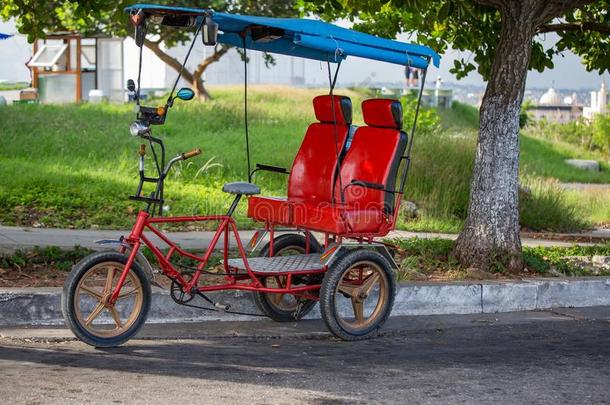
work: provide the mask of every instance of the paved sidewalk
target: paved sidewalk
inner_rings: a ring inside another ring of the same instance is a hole
[[[128,230],[84,230],[41,228],[33,228],[0,226],[0,253],[11,252],[15,250],[32,248],[36,246],[42,247],[49,246],[55,246],[65,248],[70,248],[77,246],[92,248],[100,248],[94,241],[102,239],[117,239],[122,235],[130,234]],[[206,248],[212,239],[214,233],[210,231],[200,232],[172,232],[168,233],[171,239],[188,249],[197,249]],[[457,234],[393,231],[387,237],[392,238],[440,238],[453,240],[457,238]],[[573,242],[525,237],[521,239],[524,246],[570,246],[575,244],[584,245],[591,244],[584,242]],[[581,237],[590,238],[610,237],[610,230],[600,230],[585,234],[577,234]],[[244,243],[250,239],[255,231],[250,230],[239,232]],[[153,234],[151,240],[158,240]]]

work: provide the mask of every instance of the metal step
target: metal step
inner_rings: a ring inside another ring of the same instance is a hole
[[[285,273],[301,272],[324,271],[324,266],[320,260],[321,254],[316,253],[308,254],[283,256],[269,257],[248,257],[248,263],[251,270],[256,273],[274,274]],[[242,258],[228,259],[227,265],[241,270],[246,270],[244,263]]]

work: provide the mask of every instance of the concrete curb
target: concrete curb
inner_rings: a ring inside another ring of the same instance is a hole
[[[419,282],[400,285],[391,316],[494,313],[532,310],[562,307],[585,307],[610,305],[610,277],[588,277],[584,278],[533,279],[517,281],[458,282],[446,283],[423,283]],[[0,289],[0,326],[19,325],[54,325],[63,324],[61,309],[61,288],[35,288],[19,289]],[[207,311],[176,305],[165,291],[156,289],[153,293],[153,298],[148,323],[159,323],[220,320],[231,321],[260,319],[255,317]],[[223,292],[209,295],[216,301],[231,304],[231,310],[241,312],[258,313],[249,293],[245,292]],[[317,308],[306,317],[315,320],[321,316]]]

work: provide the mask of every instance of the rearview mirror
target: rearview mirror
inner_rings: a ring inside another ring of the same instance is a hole
[[[217,40],[218,28],[218,24],[213,21],[211,17],[206,17],[201,32],[203,44],[211,46],[216,45]]]
[[[189,88],[181,88],[176,94],[176,98],[178,98],[184,101],[188,101],[194,98],[195,94],[193,90]]]

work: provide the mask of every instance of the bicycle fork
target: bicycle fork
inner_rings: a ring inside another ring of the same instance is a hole
[[[132,245],[127,261],[121,274],[115,289],[110,298],[109,303],[113,304],[117,301],[124,283],[130,270],[135,260],[141,244],[141,236],[147,219],[149,214],[143,211],[138,214],[136,222],[130,234],[127,239],[127,243]]]

